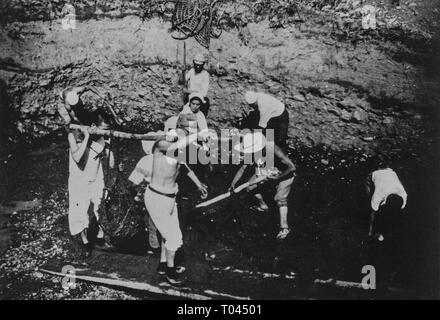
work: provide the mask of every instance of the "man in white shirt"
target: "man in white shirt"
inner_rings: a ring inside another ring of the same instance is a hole
[[[379,211],[383,211],[384,208],[396,207],[395,199],[400,197],[399,202],[399,208],[391,208],[394,210],[402,210],[406,207],[407,201],[407,194],[395,171],[390,168],[382,168],[371,173],[367,179],[366,185],[368,194],[371,196],[371,216],[369,230],[369,236],[372,236],[373,232],[373,227],[375,216]],[[390,200],[393,195],[395,196],[392,202]],[[384,239],[382,235],[379,235],[380,239]]]
[[[285,104],[272,96],[265,93],[260,92],[248,91],[245,95],[245,99],[248,105],[252,107],[259,115],[258,120],[258,124],[256,123],[251,124],[252,129],[274,129],[275,143],[283,149],[286,147],[289,121],[289,116]]]
[[[179,119],[177,125],[184,125],[179,123],[183,121],[188,122],[184,126],[186,130],[191,131],[187,133],[197,133],[197,131],[202,132],[207,131],[208,129],[206,118],[204,114],[201,110],[203,103],[203,98],[199,93],[194,93],[189,96],[189,101],[183,108],[179,116]]]
[[[209,87],[210,76],[208,72],[204,69],[205,61],[205,57],[201,54],[197,54],[193,61],[193,67],[185,75],[185,83],[188,95],[196,93],[203,98],[202,103],[200,110],[206,117],[208,113],[209,107],[209,99],[207,98]],[[187,95],[184,102],[187,102]]]
[[[114,159],[113,154],[106,146],[105,140],[101,137],[97,137],[91,138],[87,128],[85,127],[80,130],[71,130],[68,135],[68,139],[70,148],[69,157],[69,177],[68,181],[69,201],[69,209],[68,216],[70,233],[74,236],[79,234],[86,250],[86,258],[91,256],[94,244],[89,242],[88,232],[89,224],[88,210],[91,205],[98,224],[98,232],[95,245],[98,249],[107,250],[115,249],[104,240],[104,231],[100,221],[99,209],[103,200],[105,187],[102,156],[109,157],[109,164],[111,168],[114,166]]]

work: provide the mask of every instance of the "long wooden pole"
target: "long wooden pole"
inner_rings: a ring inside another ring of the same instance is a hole
[[[231,192],[227,192],[212,199],[197,205],[195,208],[197,209],[206,207],[228,198],[233,194]],[[234,189],[234,193],[238,193],[249,187],[253,185],[255,185],[264,181],[268,178],[266,177],[260,177],[258,178],[252,182],[248,182]]]
[[[211,297],[193,293],[188,293],[177,289],[169,288],[163,288],[145,283],[131,281],[120,279],[113,279],[98,277],[82,275],[67,275],[62,273],[44,269],[38,269],[42,272],[51,275],[63,277],[67,277],[78,280],[96,283],[99,284],[113,286],[145,291],[156,294],[159,294],[182,298],[194,300],[211,300],[214,298]]]
[[[159,138],[165,136],[162,134],[153,132],[145,134],[141,134],[127,133],[118,131],[110,130],[106,130],[100,129],[96,127],[85,126],[81,125],[71,124],[69,129],[81,129],[79,130],[87,129],[91,135],[96,135],[115,138],[135,140],[141,140],[154,141]]]

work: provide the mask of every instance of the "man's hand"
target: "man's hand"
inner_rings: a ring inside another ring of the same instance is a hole
[[[84,140],[88,139],[90,136],[90,134],[88,128],[84,127],[82,127],[81,130],[84,135]]]
[[[270,173],[267,177],[268,180],[272,180],[273,181],[278,180],[281,175],[281,173],[279,172],[277,173]]]
[[[202,195],[201,196],[202,199],[206,199],[208,196],[208,187],[202,183],[198,186],[198,188]]]

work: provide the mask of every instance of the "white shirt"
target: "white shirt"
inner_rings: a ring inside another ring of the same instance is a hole
[[[188,90],[198,93],[204,97],[206,97],[208,93],[210,76],[208,72],[206,70],[202,70],[200,73],[196,74],[194,68],[193,68],[188,72],[186,73],[185,78],[185,79],[188,84]]]
[[[104,177],[101,158],[97,157],[103,151],[105,144],[104,139],[100,139],[100,140],[96,142],[92,142],[90,146],[86,150],[79,164],[73,159],[72,151],[70,149],[69,156],[69,180],[73,183],[89,183],[97,181],[102,182],[104,181]],[[78,143],[79,147],[82,143]]]
[[[403,200],[402,210],[406,206],[407,200],[407,194],[396,173],[392,169],[388,168],[383,170],[378,170],[372,173],[372,180],[374,184],[375,188],[374,193],[371,200],[371,206],[374,211],[378,211],[380,206],[386,204],[386,201],[389,195],[395,194],[401,197]]]
[[[208,127],[205,115],[200,111],[196,113],[197,121],[197,126],[199,131],[207,131],[208,129]],[[181,112],[181,114],[189,114],[193,113],[188,102],[183,108]]]
[[[258,92],[256,93],[257,97],[257,103],[260,115],[259,126],[262,128],[266,128],[269,121],[272,118],[280,116],[285,110],[285,106],[284,103],[273,97],[265,93]]]

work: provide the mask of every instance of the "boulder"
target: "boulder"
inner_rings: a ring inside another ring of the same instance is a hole
[[[357,110],[353,112],[352,116],[352,120],[356,121],[357,122],[362,122],[366,120],[367,118],[367,116],[365,112],[361,110]]]

